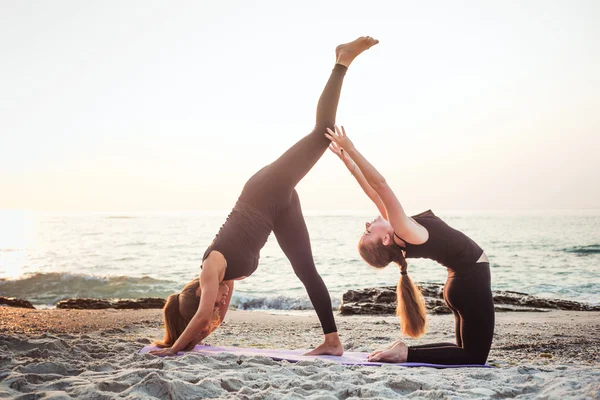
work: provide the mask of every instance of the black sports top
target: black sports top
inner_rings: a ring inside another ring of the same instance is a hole
[[[406,251],[405,258],[428,258],[438,262],[451,270],[455,270],[474,265],[484,251],[471,239],[461,232],[451,227],[438,217],[430,210],[429,210],[411,217],[428,230],[429,238],[425,243],[418,245],[411,244],[394,233],[394,235],[406,243],[406,247],[402,249]]]
[[[273,222],[271,218],[250,205],[238,200],[236,204],[203,256],[203,262],[213,250],[219,251],[226,258],[227,266],[223,280],[229,280],[249,276],[257,269],[260,251],[267,241],[268,237],[273,229]]]

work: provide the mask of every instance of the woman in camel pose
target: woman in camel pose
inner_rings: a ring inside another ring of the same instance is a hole
[[[402,333],[416,338],[425,332],[426,311],[423,297],[407,275],[407,258],[428,258],[438,262],[448,269],[448,278],[443,291],[445,301],[454,314],[455,322],[456,343],[436,343],[420,346],[408,346],[401,340],[395,341],[387,347],[373,352],[367,357],[371,361],[404,362],[418,362],[442,364],[485,364],[493,338],[495,316],[491,287],[489,261],[484,251],[472,240],[461,232],[452,228],[430,210],[411,217],[407,216],[396,196],[383,177],[354,146],[344,130],[336,126],[334,131],[328,127],[325,136],[332,141],[330,149],[341,158],[364,191],[377,207],[381,215],[366,224],[366,228],[359,241],[358,248],[363,259],[372,266],[382,268],[393,262],[400,267],[400,278],[397,288],[397,313],[400,318]]]

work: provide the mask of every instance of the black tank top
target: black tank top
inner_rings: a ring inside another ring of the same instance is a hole
[[[430,210],[411,217],[428,230],[429,238],[425,243],[418,245],[411,244],[394,233],[395,235],[406,243],[405,249],[406,253],[405,258],[427,258],[438,262],[451,270],[458,270],[464,267],[469,267],[475,264],[484,251],[471,239],[461,232],[451,227],[438,217]]]
[[[273,220],[250,205],[238,200],[236,204],[203,256],[203,262],[213,250],[219,251],[226,258],[227,266],[223,280],[228,280],[249,276],[257,269],[260,251],[267,241],[268,237],[273,229]]]

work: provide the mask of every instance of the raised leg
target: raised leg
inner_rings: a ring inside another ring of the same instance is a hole
[[[286,204],[289,199],[289,195],[301,179],[307,174],[326,151],[330,142],[324,135],[326,128],[334,128],[336,115],[344,77],[349,66],[356,56],[379,42],[371,37],[361,37],[352,42],[338,46],[336,50],[336,63],[328,81],[321,95],[317,106],[315,127],[313,131],[298,141],[281,156],[252,177],[245,186],[240,199],[244,201],[260,199],[265,201],[269,196],[281,197]]]

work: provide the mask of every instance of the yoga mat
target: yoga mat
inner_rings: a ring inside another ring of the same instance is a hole
[[[327,355],[319,356],[306,356],[302,355],[310,350],[284,350],[243,348],[226,346],[222,347],[215,347],[202,345],[198,345],[191,351],[209,355],[225,352],[238,355],[253,356],[265,356],[277,361],[284,360],[291,362],[296,362],[304,360],[317,360],[315,359],[327,360],[344,365],[376,366],[389,365],[394,365],[408,367],[456,368],[469,367],[492,368],[488,365],[469,364],[465,365],[448,365],[421,363],[413,362],[397,363],[367,362],[367,352],[344,352],[344,356],[331,356]],[[139,351],[140,355],[160,348],[152,346],[145,346]],[[179,352],[178,355],[183,355],[185,352]]]

